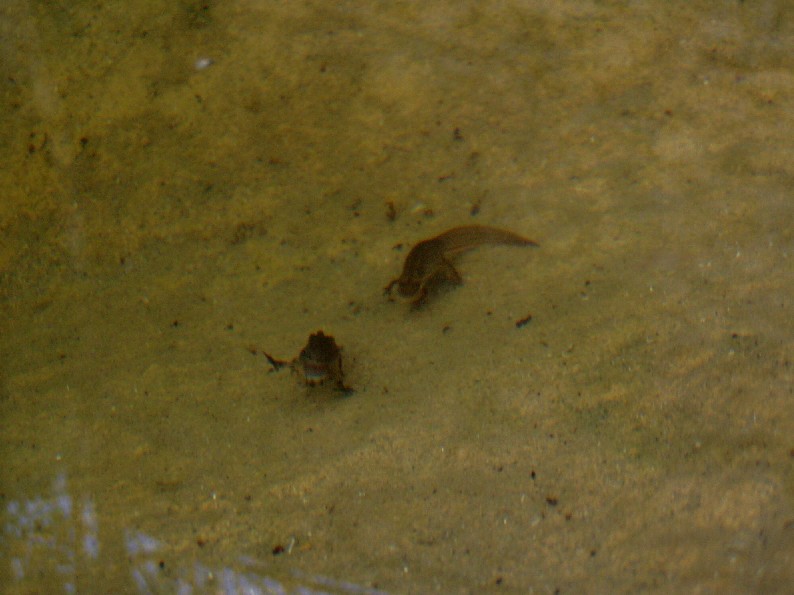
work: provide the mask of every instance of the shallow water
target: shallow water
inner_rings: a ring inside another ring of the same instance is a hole
[[[344,4],[239,2],[224,3],[4,4],[0,11],[3,99],[0,222],[0,384],[3,526],[0,580],[12,592],[627,592],[631,591],[782,592],[794,581],[794,412],[792,366],[794,111],[794,29],[788,3],[619,3],[555,2]],[[413,243],[467,222],[506,227],[537,241],[541,248],[484,247],[455,259],[465,285],[439,294],[419,312],[381,295]],[[262,352],[292,360],[318,328],[342,344],[348,395],[303,386],[298,375],[271,372]]]

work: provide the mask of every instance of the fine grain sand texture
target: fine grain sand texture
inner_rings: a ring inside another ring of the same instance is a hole
[[[2,424],[0,580],[5,592],[294,592],[488,593],[787,592],[794,583],[794,52],[794,13],[790,2],[589,2],[585,1],[281,2],[260,0],[57,3],[11,0],[0,6],[0,417]],[[411,246],[457,225],[504,227],[538,242],[539,248],[483,246],[454,259],[465,284],[439,292],[420,310],[382,295],[384,286],[398,275]],[[291,361],[320,328],[341,344],[346,382],[355,394],[304,385],[298,373],[271,371],[263,353]]]

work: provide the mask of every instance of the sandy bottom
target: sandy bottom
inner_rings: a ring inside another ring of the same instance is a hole
[[[0,418],[2,422],[0,581],[8,592],[311,592],[364,593],[785,592],[794,584],[794,233],[794,16],[789,2],[418,2],[396,3],[254,2],[34,3],[12,0],[0,7],[2,111],[0,124]],[[505,227],[538,241],[540,248],[481,247],[454,260],[465,284],[436,294],[420,311],[382,295],[413,244],[455,226],[473,223]],[[299,374],[271,371],[263,352],[291,361],[319,328],[340,343],[349,395],[303,384]]]

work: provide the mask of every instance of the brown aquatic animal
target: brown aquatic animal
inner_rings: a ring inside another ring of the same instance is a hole
[[[275,370],[279,370],[283,367],[287,366],[303,375],[306,385],[311,386],[322,384],[326,381],[332,382],[337,389],[349,394],[354,391],[349,387],[345,386],[342,365],[341,347],[337,345],[334,337],[325,334],[320,330],[310,336],[308,342],[297,357],[291,361],[277,360],[268,354],[264,354]]]
[[[456,285],[462,284],[462,277],[451,263],[451,259],[456,255],[484,244],[497,244],[519,246],[539,246],[536,242],[510,231],[482,225],[467,225],[453,228],[434,237],[420,242],[413,247],[406,257],[400,277],[391,281],[385,289],[385,293],[389,294],[395,285],[400,296],[411,301],[413,307],[421,306],[434,288],[444,282]]]

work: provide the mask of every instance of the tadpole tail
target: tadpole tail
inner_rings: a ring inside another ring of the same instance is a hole
[[[506,245],[540,247],[537,242],[510,231],[493,227],[480,225],[468,225],[451,229],[436,238],[442,243],[445,255],[451,256],[484,244],[499,244]]]

